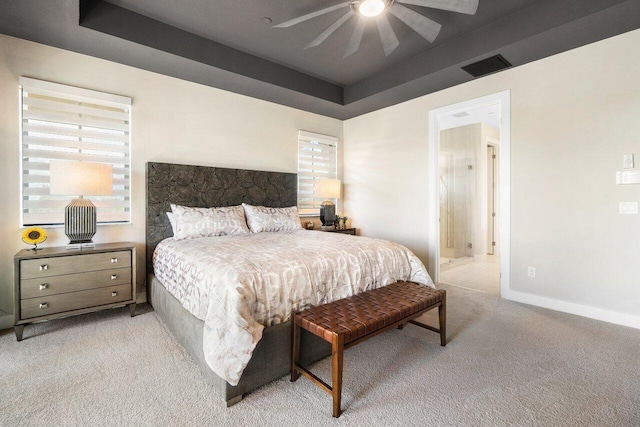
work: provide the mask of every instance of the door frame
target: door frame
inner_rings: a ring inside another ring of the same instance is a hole
[[[510,209],[510,161],[511,127],[510,89],[501,92],[438,108],[429,111],[428,118],[429,138],[428,143],[429,165],[429,236],[429,250],[430,256],[428,269],[434,281],[438,284],[440,275],[440,222],[439,187],[438,183],[439,173],[439,155],[440,149],[439,136],[440,132],[439,121],[440,117],[476,108],[496,105],[500,105],[500,166],[499,177],[500,193],[499,234],[500,256],[500,294],[503,298],[509,293],[510,287]]]

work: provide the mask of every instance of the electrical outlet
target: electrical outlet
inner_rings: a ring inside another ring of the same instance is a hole
[[[535,267],[528,267],[527,273],[528,271],[528,277],[533,278],[537,277],[536,276],[536,271]]]

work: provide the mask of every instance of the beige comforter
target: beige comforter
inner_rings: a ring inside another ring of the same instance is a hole
[[[182,240],[166,239],[158,245],[154,254],[154,271],[156,276],[173,295],[195,316],[204,321],[203,349],[206,361],[213,371],[232,385],[237,385],[265,326],[271,326],[288,320],[292,311],[325,303],[402,280],[412,281],[430,286],[434,285],[421,261],[408,249],[398,244],[383,240],[314,231],[301,230],[292,232],[263,233]]]

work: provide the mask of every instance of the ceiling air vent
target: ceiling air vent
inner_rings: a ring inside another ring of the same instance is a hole
[[[470,74],[474,77],[480,77],[486,75],[508,68],[512,66],[502,55],[496,55],[462,67],[463,70]]]

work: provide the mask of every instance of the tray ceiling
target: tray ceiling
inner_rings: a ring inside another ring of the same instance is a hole
[[[373,75],[419,53],[476,30],[535,2],[535,0],[511,0],[507,1],[481,0],[478,12],[474,16],[415,6],[406,6],[443,25],[442,30],[432,45],[392,15],[389,20],[400,42],[399,46],[389,57],[385,57],[374,18],[366,20],[365,32],[359,51],[346,58],[342,58],[358,19],[352,19],[340,28],[318,47],[304,49],[310,42],[341,17],[348,9],[341,9],[288,28],[272,28],[275,24],[336,4],[345,3],[345,0],[308,0],[288,1],[274,0],[248,1],[228,0],[189,2],[178,2],[171,0],[108,0],[111,3],[250,54],[281,64],[338,85],[346,86]],[[270,18],[272,23],[263,22],[263,18]]]

